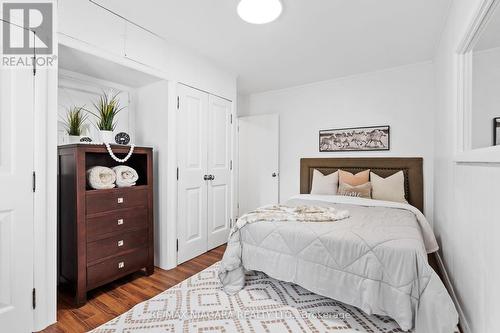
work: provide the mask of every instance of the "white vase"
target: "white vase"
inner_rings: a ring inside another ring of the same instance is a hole
[[[69,144],[75,144],[80,142],[80,136],[74,135],[70,135],[69,134],[68,139]]]
[[[114,143],[113,132],[114,131],[110,131],[100,130],[99,132],[101,141],[104,143]]]

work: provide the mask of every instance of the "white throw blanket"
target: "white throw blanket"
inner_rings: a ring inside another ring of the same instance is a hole
[[[307,206],[307,205],[300,206],[272,205],[268,205],[257,209],[244,215],[240,218],[237,221],[231,232],[231,234],[236,232],[246,224],[261,221],[266,221],[270,222],[274,221],[279,222],[285,221],[294,222],[332,222],[350,217],[348,210],[338,210],[332,207]]]
[[[87,182],[90,187],[97,190],[104,189],[110,189],[115,187],[116,176],[114,171],[108,167],[100,166],[94,166],[87,170]]]
[[[128,187],[136,185],[136,183],[139,178],[138,174],[135,169],[132,168],[124,165],[120,165],[120,166],[113,167],[112,169],[116,174],[116,185],[119,187]]]

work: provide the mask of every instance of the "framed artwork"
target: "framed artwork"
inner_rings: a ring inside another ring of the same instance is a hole
[[[500,117],[497,117],[493,119],[493,145],[500,145]]]
[[[385,151],[390,150],[390,126],[374,126],[370,127],[364,127],[320,130],[319,133],[319,151],[322,152],[360,151]]]

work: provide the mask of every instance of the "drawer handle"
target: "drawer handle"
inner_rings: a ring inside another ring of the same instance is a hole
[[[124,268],[125,264],[123,261],[118,263],[118,268],[120,269]]]
[[[119,248],[120,247],[124,245],[124,241],[123,240],[119,240],[117,244]]]
[[[118,219],[117,221],[117,225],[123,225],[124,224],[124,220],[122,219]]]
[[[124,201],[123,197],[119,197],[117,200],[117,203],[120,204],[124,202]]]

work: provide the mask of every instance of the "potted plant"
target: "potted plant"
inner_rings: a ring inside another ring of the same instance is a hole
[[[103,93],[95,103],[93,103],[96,112],[88,111],[97,118],[96,126],[99,130],[100,138],[103,143],[113,143],[113,132],[116,126],[116,120],[115,118],[120,111],[125,108],[120,106],[118,95],[121,93],[110,91],[107,93],[103,92]]]
[[[64,124],[67,132],[69,136],[69,143],[78,143],[82,134],[83,130],[83,125],[87,118],[87,115],[83,112],[85,111],[84,107],[76,106],[72,106],[67,109],[66,117],[64,120]]]

